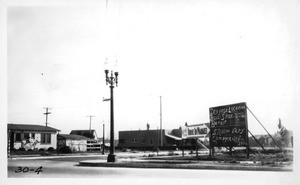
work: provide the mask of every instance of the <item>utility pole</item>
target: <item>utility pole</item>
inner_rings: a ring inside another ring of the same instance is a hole
[[[47,111],[52,108],[44,107],[45,110],[46,108],[46,113],[44,113],[46,116],[46,128],[48,124],[48,114],[50,114],[52,113]]]
[[[103,122],[103,146],[102,155],[106,154],[105,153],[105,125]],[[104,98],[103,96],[103,102],[105,101],[109,101],[112,99],[108,98]],[[104,120],[103,121],[104,123]]]
[[[160,145],[162,148],[163,144],[163,140],[162,125],[162,100],[160,95],[160,141],[161,141]]]
[[[96,117],[92,115],[90,115],[86,117],[90,117],[89,131],[90,136],[91,134],[91,123],[92,117]]]
[[[103,146],[102,155],[104,155],[105,151],[105,124],[103,124]]]
[[[157,157],[159,153],[159,144],[160,146],[159,137],[159,127],[157,127]]]

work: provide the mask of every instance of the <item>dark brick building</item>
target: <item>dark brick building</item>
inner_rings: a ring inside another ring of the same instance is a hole
[[[118,147],[122,148],[149,149],[158,148],[169,149],[173,148],[174,149],[179,147],[181,143],[181,132],[179,129],[167,130],[164,129],[160,130],[152,130],[149,129],[145,130],[141,130],[123,131],[119,131],[119,143]]]

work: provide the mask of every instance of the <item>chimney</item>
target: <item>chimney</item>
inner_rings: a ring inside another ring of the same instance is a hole
[[[151,129],[150,128],[150,126],[147,122],[147,130]]]

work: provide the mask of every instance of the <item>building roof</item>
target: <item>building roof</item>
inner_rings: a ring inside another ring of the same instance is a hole
[[[97,138],[97,136],[95,130],[72,130],[70,134],[79,135],[87,137],[91,139],[93,139]]]
[[[78,140],[89,140],[91,139],[84,136],[72,134],[59,134],[58,137],[60,140],[62,138],[63,139]]]
[[[182,138],[172,135],[168,134],[166,134],[164,135],[175,140],[182,140]]]
[[[127,130],[119,131],[119,134],[121,132],[125,132],[123,133],[128,132],[152,132],[150,131],[155,132],[160,132],[160,129],[154,129],[144,130],[138,129],[140,130]],[[170,132],[170,130],[162,129],[162,131]]]
[[[60,130],[50,127],[42,126],[42,125],[26,124],[13,124],[9,123],[7,128],[8,130],[17,131],[29,131],[46,132],[55,132],[60,131]]]
[[[119,131],[119,136],[122,135],[124,137],[126,134],[128,137],[129,133],[130,135],[134,135],[136,136],[140,135],[140,136],[145,134],[146,133],[158,133],[161,131],[156,129],[154,130],[139,130],[123,131]],[[165,136],[166,136],[172,139],[177,140],[182,140],[181,136],[181,132],[180,129],[175,129],[171,130],[167,129],[162,129],[163,132]]]
[[[73,130],[70,132],[89,132],[90,130]],[[91,130],[91,132],[94,132],[96,130],[92,129]]]

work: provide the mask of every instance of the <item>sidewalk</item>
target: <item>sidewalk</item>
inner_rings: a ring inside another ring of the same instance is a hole
[[[107,152],[103,155],[99,152],[100,153],[72,153],[64,154],[60,153],[59,155],[57,154],[52,154],[54,153],[47,155],[36,154],[28,155],[11,155],[7,158],[10,159],[14,160],[21,159],[48,159],[52,158],[69,157],[80,157],[99,156],[107,156],[108,154]],[[157,156],[156,153],[157,152],[119,152],[121,153],[117,153],[118,157],[123,158],[130,158],[145,157],[150,155],[153,156]],[[162,151],[164,152],[159,152],[159,157],[167,157],[167,151]],[[184,155],[188,155],[187,153]]]
[[[97,156],[101,157],[102,156],[106,158],[108,154],[107,151],[103,156],[101,152],[97,153],[78,153],[60,154],[55,154],[43,155],[39,154],[27,155],[11,155],[7,158],[12,160],[25,159],[48,159],[55,158],[74,157],[93,157]],[[153,152],[149,153],[150,152],[137,152],[135,153],[131,152],[121,152],[116,155],[121,158],[132,158],[145,157],[151,155],[153,155]],[[160,157],[162,157],[167,156],[167,152],[160,152]]]
[[[49,155],[38,155],[40,154],[32,155],[10,155],[8,159],[14,160],[31,159],[46,159],[57,158],[74,157],[86,157],[101,156],[105,156],[98,153],[74,153],[72,154],[61,154],[57,155],[53,154]]]

